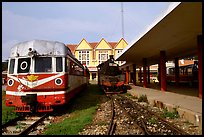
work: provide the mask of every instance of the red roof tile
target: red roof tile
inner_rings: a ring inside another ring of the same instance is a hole
[[[96,47],[95,46],[99,43],[97,42],[92,42],[90,43],[89,43],[92,49]]]
[[[118,42],[108,42],[112,48],[113,50]]]
[[[74,54],[75,49],[77,46],[77,44],[67,44],[66,46],[70,49],[73,54]]]

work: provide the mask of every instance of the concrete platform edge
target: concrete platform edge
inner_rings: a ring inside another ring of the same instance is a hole
[[[202,114],[195,112],[192,111],[185,108],[183,108],[180,106],[179,106],[172,104],[165,103],[161,101],[156,99],[152,99],[148,97],[148,96],[147,94],[147,98],[150,105],[154,107],[155,106],[162,109],[165,108],[167,108],[168,111],[173,111],[174,108],[176,108],[176,110],[177,110],[180,117],[183,118],[188,121],[199,127],[199,130],[202,130]],[[135,96],[129,89],[128,92],[129,93],[134,96]]]

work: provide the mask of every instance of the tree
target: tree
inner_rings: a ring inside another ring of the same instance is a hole
[[[6,61],[2,62],[2,72],[6,70],[7,70],[8,66],[8,60],[4,60]]]

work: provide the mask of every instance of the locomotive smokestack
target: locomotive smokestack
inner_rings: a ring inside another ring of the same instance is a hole
[[[110,60],[113,62],[114,60],[113,55],[109,55]]]
[[[110,60],[111,59],[115,59],[113,57],[113,55],[109,55]]]

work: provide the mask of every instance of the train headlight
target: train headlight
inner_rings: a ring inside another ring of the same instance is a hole
[[[28,67],[28,63],[25,61],[23,61],[20,66],[21,69],[24,70]]]
[[[61,85],[62,83],[62,79],[60,78],[56,78],[55,81],[56,86],[57,85]]]
[[[13,79],[9,79],[7,83],[9,85],[7,86],[12,86],[14,84],[14,80]]]

